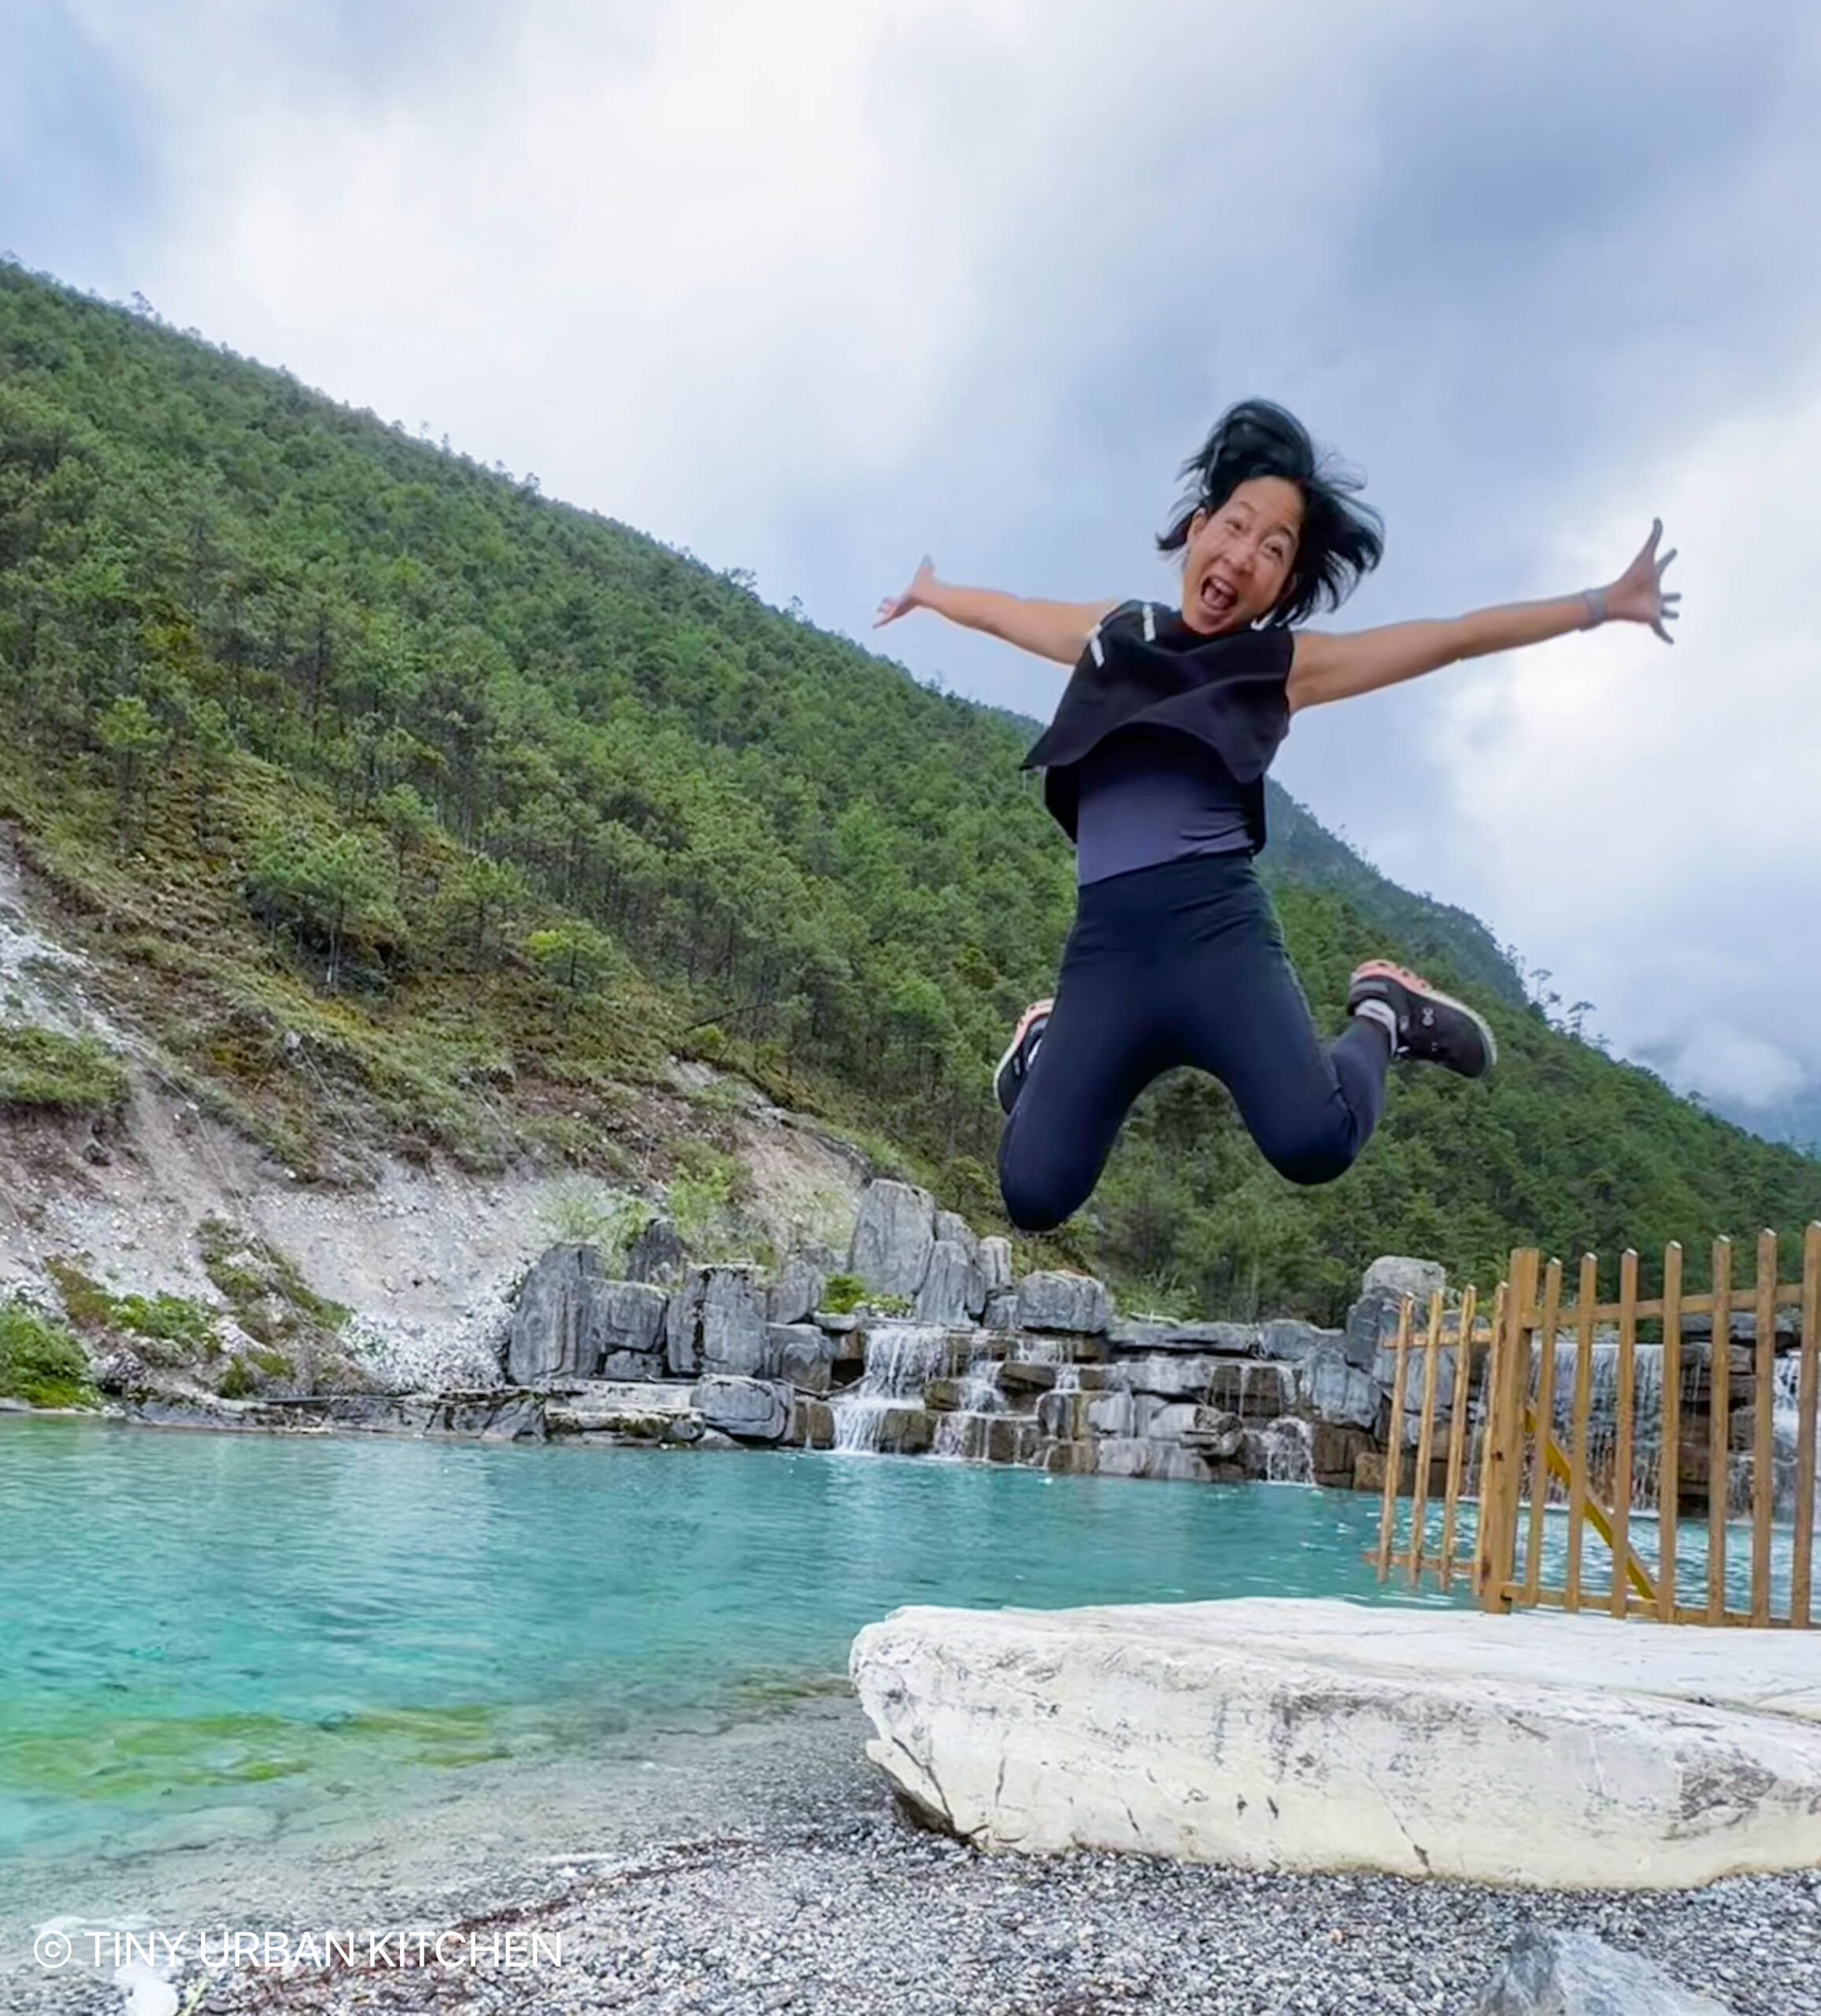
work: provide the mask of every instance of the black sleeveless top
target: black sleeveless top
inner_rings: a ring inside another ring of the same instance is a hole
[[[1115,731],[1139,726],[1179,732],[1196,738],[1233,781],[1254,854],[1266,843],[1264,776],[1289,728],[1287,685],[1294,641],[1287,627],[1247,629],[1210,637],[1190,628],[1176,611],[1159,604],[1130,602],[1110,612],[1090,636],[1049,727],[1024,758],[1023,769],[1043,769],[1046,805],[1073,841],[1077,830],[1081,763]]]

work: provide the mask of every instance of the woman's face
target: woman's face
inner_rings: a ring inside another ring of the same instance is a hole
[[[1296,485],[1281,477],[1260,476],[1242,481],[1224,502],[1211,511],[1198,511],[1190,521],[1183,561],[1182,613],[1189,628],[1210,636],[1246,628],[1268,613],[1282,594],[1297,552],[1304,513],[1303,495]]]

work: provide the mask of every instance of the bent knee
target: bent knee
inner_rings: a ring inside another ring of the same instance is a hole
[[[1015,1229],[1027,1235],[1052,1232],[1066,1219],[1080,1200],[1066,1199],[1052,1186],[1020,1181],[1008,1181],[1001,1178],[1001,1192],[1006,1214]]]
[[[1300,1186],[1312,1187],[1334,1180],[1351,1166],[1356,1154],[1353,1143],[1328,1135],[1260,1143],[1268,1161],[1286,1179]]]
[[[1086,1192],[1071,1172],[1053,1169],[1025,1168],[1002,1159],[999,1172],[1001,1195],[1008,1217],[1016,1229],[1027,1235],[1050,1232],[1064,1222],[1083,1203]]]

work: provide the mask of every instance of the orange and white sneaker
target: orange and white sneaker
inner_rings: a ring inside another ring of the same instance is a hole
[[[994,1073],[994,1089],[1001,1108],[1009,1115],[1038,1054],[1054,1005],[1053,999],[1046,999],[1028,1006],[1021,1016]]]
[[[1496,1040],[1486,1021],[1466,1004],[1440,991],[1416,973],[1387,961],[1375,960],[1362,963],[1352,974],[1347,999],[1348,1012],[1374,1021],[1388,1032],[1394,1056],[1436,1063],[1468,1079],[1481,1077],[1497,1060]]]

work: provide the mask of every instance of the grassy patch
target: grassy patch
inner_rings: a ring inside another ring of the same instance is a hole
[[[47,1028],[29,1025],[0,1027],[0,1107],[40,1109],[74,1113],[116,1111],[125,1102],[128,1090],[128,1073],[117,1054],[92,1036],[70,1037]]]
[[[539,1208],[539,1221],[557,1243],[596,1247],[610,1273],[624,1263],[630,1248],[655,1215],[650,1203],[628,1193],[586,1180],[574,1180],[555,1188]]]
[[[95,1399],[85,1356],[77,1340],[66,1329],[18,1303],[0,1303],[0,1393],[38,1406],[91,1406]]]
[[[46,1259],[46,1269],[57,1284],[68,1319],[81,1331],[98,1336],[128,1336],[144,1354],[169,1364],[218,1355],[220,1346],[211,1311],[187,1299],[162,1292],[150,1297],[135,1293],[117,1296],[69,1260],[54,1255]]]
[[[197,1232],[203,1263],[210,1280],[227,1301],[239,1327],[265,1350],[253,1355],[258,1370],[287,1377],[293,1367],[281,1347],[297,1343],[327,1341],[339,1332],[351,1312],[311,1290],[293,1259],[265,1240],[242,1232],[219,1217],[204,1219]]]

